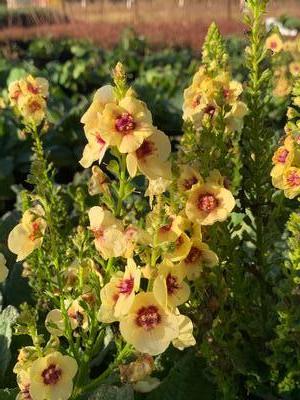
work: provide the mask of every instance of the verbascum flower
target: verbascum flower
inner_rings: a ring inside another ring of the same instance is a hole
[[[146,198],[148,195],[149,199],[150,205],[152,208],[154,197],[158,196],[165,192],[172,182],[171,180],[160,177],[161,178],[154,179],[150,179],[149,182],[148,187],[145,193]]]
[[[168,311],[165,303],[163,305],[164,299],[156,298],[153,293],[148,292],[146,293],[140,293],[136,296],[132,305],[127,315],[120,320],[120,331],[125,341],[134,346],[135,349],[145,354],[156,355],[163,353],[168,347],[171,341],[177,337],[179,332],[178,323],[176,316]]]
[[[83,151],[83,155],[79,162],[84,168],[89,168],[93,163],[93,162],[97,161],[101,163],[107,149],[108,145],[101,135],[98,130],[90,130],[86,133],[86,137],[88,142]]]
[[[29,95],[27,96],[21,96],[18,101],[18,107],[23,118],[31,123],[39,125],[45,117],[46,107],[47,106],[46,101],[42,96],[38,95]]]
[[[17,376],[17,383],[20,390],[16,398],[16,400],[33,400],[30,393],[30,381],[29,370],[24,369],[20,371]]]
[[[289,68],[290,73],[295,77],[298,77],[300,74],[300,62],[295,62],[297,61],[290,63]]]
[[[204,243],[199,240],[195,239],[193,243],[189,253],[185,259],[180,262],[180,267],[184,269],[186,275],[189,280],[194,280],[198,278],[201,274],[204,267],[212,267],[218,264],[219,261],[217,255],[210,249],[208,245]]]
[[[108,182],[109,184],[109,179],[107,175],[97,166],[93,166],[92,169],[92,175],[89,181],[88,186],[88,190],[90,195],[95,195],[103,193],[109,193]]]
[[[87,313],[81,305],[79,300],[74,300],[70,305],[67,311],[68,316],[72,322],[71,324],[72,328],[73,329],[80,328],[84,330],[87,330],[89,326],[89,320],[87,314]]]
[[[126,159],[127,167],[130,176],[132,177],[136,176],[137,172],[139,171],[150,179],[156,179],[160,177],[167,179],[172,179],[171,164],[167,161],[171,152],[171,144],[168,136],[156,129],[153,134],[145,139],[139,148],[134,152],[128,154]]]
[[[300,168],[294,167],[289,167],[284,171],[282,189],[284,190],[284,194],[287,198],[292,199],[299,195],[300,193]]]
[[[266,39],[266,45],[265,43],[266,48],[270,50],[274,53],[279,53],[283,48],[283,43],[281,37],[276,33],[272,34]]]
[[[238,101],[232,105],[232,109],[225,115],[225,121],[227,129],[231,132],[240,132],[242,129],[244,124],[243,120],[245,116],[246,116],[248,112],[248,108],[246,104],[244,102]]]
[[[281,97],[283,97],[288,96],[292,89],[292,87],[288,79],[284,76],[280,76],[276,81],[276,83],[275,87],[273,91],[274,96]]]
[[[145,379],[151,374],[154,369],[154,361],[153,357],[147,354],[144,354],[140,356],[139,355],[138,359],[128,364],[123,364],[119,366],[120,373],[122,382],[134,383]]]
[[[218,221],[225,221],[235,206],[235,201],[231,192],[220,185],[208,183],[201,184],[200,183],[193,186],[192,190],[190,191],[185,210],[187,216],[191,221],[195,221],[201,225],[211,225]]]
[[[183,192],[187,192],[191,190],[193,186],[197,184],[198,183],[203,183],[203,179],[196,169],[188,165],[185,165],[181,167],[181,171],[177,184],[179,191]]]
[[[135,293],[138,292],[140,285],[141,271],[137,267],[133,259],[129,259],[124,273],[120,271],[115,274],[111,279],[110,282],[103,287],[100,294],[101,298],[101,305],[98,316],[99,321],[109,323],[117,320],[121,317],[127,314],[133,303],[135,297]]]
[[[13,106],[17,105],[17,104],[22,93],[20,86],[19,81],[14,81],[10,83],[8,87],[9,97],[11,105]]]
[[[25,78],[20,80],[19,82],[19,86],[21,91],[23,95],[27,96],[32,96],[32,95],[36,96],[38,95],[46,99],[49,95],[49,84],[47,80],[48,79],[37,77],[35,78],[31,75],[29,75]]]
[[[53,352],[43,357],[39,358],[32,363],[29,374],[30,378],[30,387],[29,392],[33,400],[67,400],[71,397],[73,389],[73,379],[77,372],[78,368],[76,360],[69,356],[64,356],[59,352]]]
[[[95,206],[89,210],[90,228],[94,235],[95,239],[94,241],[96,249],[98,250],[105,259],[122,256],[127,250],[127,241],[123,227],[122,222],[116,219],[110,211],[106,210],[99,206]]]
[[[113,87],[110,85],[105,85],[97,90],[93,98],[91,105],[82,117],[80,122],[85,125],[84,126],[85,133],[89,133],[91,131],[95,132],[99,130],[99,119],[104,109],[106,104],[115,102],[114,91]]]
[[[284,145],[279,147],[274,154],[272,160],[274,166],[271,171],[271,174],[273,186],[279,189],[283,189],[283,174],[286,168],[291,166],[293,162],[295,157],[294,142],[292,136],[287,136],[284,142]],[[297,151],[296,155],[297,154],[295,162],[300,165],[300,155]]]
[[[45,214],[43,209],[39,204],[25,211],[20,223],[10,232],[8,239],[8,247],[11,252],[17,255],[17,261],[21,261],[23,260],[36,249],[42,245],[43,240],[43,236],[45,232],[47,225],[44,216]]]
[[[171,242],[175,242],[182,232],[182,226],[183,220],[182,216],[170,215],[167,219],[166,223],[159,228],[157,234],[157,239],[159,243]]]
[[[172,250],[165,254],[165,257],[170,260],[174,262],[176,262],[180,261],[185,258],[188,254],[190,250],[192,244],[191,240],[188,235],[184,232],[182,232],[177,238],[174,243],[173,246]]]
[[[100,124],[101,134],[106,142],[111,146],[117,146],[121,153],[130,153],[136,151],[143,143],[144,139],[152,135],[155,129],[152,124],[152,115],[143,102],[131,96],[127,96],[120,101],[118,105],[111,103],[107,104],[100,119]]]
[[[172,341],[173,346],[179,349],[179,350],[183,350],[185,348],[193,346],[197,343],[193,335],[193,324],[191,320],[186,316],[182,315],[178,315],[179,334],[177,338]]]
[[[52,309],[47,315],[45,321],[45,326],[47,330],[51,335],[56,336],[60,336],[64,335],[64,329],[65,327],[64,320],[62,312],[58,309]]]
[[[166,290],[167,294],[167,303],[170,308],[175,310],[177,306],[185,303],[190,297],[190,288],[188,284],[184,281],[186,274],[186,269],[179,265],[175,265],[171,262],[166,260],[158,266],[158,276],[155,280],[153,286],[153,292],[156,297],[159,297],[159,294],[165,290]]]
[[[233,80],[230,80],[230,76],[228,73],[224,73],[217,76],[216,79],[221,85],[221,96],[226,104],[230,104],[231,105],[235,103],[243,91],[243,88],[241,83],[237,81]]]
[[[9,271],[7,267],[6,266],[6,260],[3,254],[1,252],[0,255],[0,283],[4,282],[6,279],[8,275]]]

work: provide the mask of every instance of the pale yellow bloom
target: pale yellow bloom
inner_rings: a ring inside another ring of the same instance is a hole
[[[1,252],[0,255],[0,283],[4,282],[6,279],[8,275],[9,271],[7,267],[6,266],[6,260],[3,254]]]
[[[182,227],[183,219],[181,216],[171,215],[167,217],[167,222],[158,229],[157,235],[157,239],[159,243],[172,242],[176,241],[179,236],[181,235],[182,231]]]
[[[29,369],[24,369],[20,371],[17,376],[17,383],[19,387],[20,391],[17,396],[16,399],[17,400],[33,400],[30,394],[30,382]]]
[[[101,134],[107,143],[112,146],[117,146],[121,153],[130,153],[136,151],[143,143],[144,139],[152,135],[155,129],[152,124],[152,117],[150,112],[142,101],[138,100],[131,96],[127,96],[120,101],[118,105],[111,103],[107,104],[100,119],[100,126]]]
[[[152,355],[157,355],[165,351],[169,345],[171,341],[177,337],[179,332],[178,323],[175,315],[169,312],[162,303],[165,299],[156,298],[153,293],[149,292],[145,293],[140,293],[136,296],[128,314],[125,317],[121,318],[120,325],[120,331],[125,341],[134,346],[136,350],[145,353]]]
[[[13,106],[17,104],[22,93],[19,83],[19,81],[14,81],[10,83],[8,87],[10,101]]]
[[[185,258],[188,254],[191,248],[192,243],[188,235],[184,232],[182,232],[177,238],[174,243],[174,248],[165,255],[166,258],[174,262],[180,261]]]
[[[300,155],[298,151],[296,153],[293,139],[291,136],[287,136],[284,142],[284,145],[279,147],[275,152],[272,159],[274,166],[271,171],[271,174],[273,186],[279,189],[283,189],[283,174],[287,167],[290,167],[294,162],[300,166]]]
[[[277,79],[276,84],[276,85],[273,91],[273,94],[278,97],[283,97],[287,96],[291,92],[292,88],[291,84],[285,76],[281,76]]]
[[[228,128],[230,132],[236,132],[234,131],[240,132],[243,127],[244,122],[243,121],[244,117],[247,115],[248,111],[249,111],[247,106],[244,102],[238,101],[232,105],[232,109],[225,115],[225,119],[227,130]]]
[[[47,79],[39,77],[35,78],[29,74],[26,78],[20,80],[19,82],[19,86],[21,91],[23,95],[28,96],[32,96],[32,95],[36,96],[38,95],[44,98],[47,98],[49,94],[49,84],[47,80]]]
[[[189,299],[190,295],[190,288],[188,284],[184,281],[186,274],[186,269],[179,265],[175,265],[171,262],[166,260],[158,266],[158,276],[155,280],[153,286],[153,292],[156,297],[159,297],[159,293],[165,289],[167,293],[167,303],[170,308],[174,309],[178,306],[185,303]]]
[[[287,198],[292,199],[299,195],[300,193],[300,168],[294,167],[290,167],[285,170],[283,174],[283,178],[282,189],[284,190],[284,194]]]
[[[276,33],[272,34],[266,39],[266,48],[271,50],[274,53],[279,53],[283,48],[283,43],[281,37]]]
[[[60,336],[64,335],[64,327],[65,327],[64,323],[64,319],[62,313],[59,309],[52,309],[47,315],[45,321],[45,326],[47,330],[51,335],[56,336]]]
[[[90,130],[86,133],[86,137],[88,141],[84,149],[82,157],[79,162],[84,168],[89,168],[93,162],[97,161],[101,163],[106,151],[108,147],[107,143],[103,138],[99,131],[95,130]]]
[[[171,144],[168,136],[156,129],[151,136],[147,137],[136,151],[128,154],[126,160],[128,172],[132,178],[137,174],[138,170],[150,179],[156,179],[160,177],[167,179],[171,179],[172,175],[171,170],[171,164],[167,161],[171,151]]]
[[[128,259],[126,268],[124,273],[120,271],[112,277],[109,283],[105,285],[100,294],[101,298],[101,307],[98,315],[98,319],[103,322],[109,323],[114,321],[127,314],[134,301],[135,293],[138,292],[140,286],[141,270],[136,265],[133,259]]]
[[[231,192],[220,185],[207,183],[203,184],[200,183],[194,186],[190,192],[186,205],[186,214],[189,219],[203,225],[211,225],[218,221],[225,221],[235,206],[235,201]]]
[[[290,63],[289,68],[290,72],[293,76],[298,77],[300,74],[300,62],[295,62],[297,61]]]
[[[20,223],[10,232],[8,239],[8,247],[11,251],[17,255],[17,261],[21,261],[23,260],[36,249],[42,245],[43,237],[47,225],[45,219],[43,218],[45,214],[43,209],[39,204],[25,211]]]
[[[179,333],[178,337],[172,341],[173,346],[179,349],[179,350],[183,350],[184,348],[193,346],[197,343],[193,335],[193,324],[191,320],[186,316],[182,315],[178,315]]]
[[[68,316],[72,322],[71,323],[72,329],[80,328],[84,330],[87,330],[89,326],[89,320],[86,312],[82,306],[80,304],[80,299],[72,301],[67,311]]]
[[[69,356],[64,356],[59,352],[53,352],[34,361],[30,369],[30,388],[29,390],[32,400],[67,400],[71,397],[73,389],[73,379],[77,372],[78,367],[75,359]]]
[[[177,182],[178,188],[180,191],[185,192],[191,190],[194,185],[198,183],[203,183],[203,179],[198,171],[194,168],[188,165],[185,165],[181,167],[181,173]]]
[[[148,187],[145,193],[146,198],[148,195],[149,197],[150,206],[152,207],[153,201],[155,196],[157,196],[165,192],[172,182],[171,180],[165,179],[161,177],[153,180],[151,179],[150,178]]]
[[[108,177],[99,167],[94,165],[92,168],[92,175],[89,181],[88,188],[90,196],[91,195],[96,195],[102,193],[109,193],[108,185],[109,181]]]
[[[184,269],[187,277],[190,280],[194,280],[198,278],[203,270],[204,267],[212,267],[218,264],[218,258],[216,254],[212,251],[210,249],[208,245],[204,243],[197,239],[193,239],[193,244],[189,253],[185,259],[180,262],[180,267]]]
[[[38,95],[31,95],[26,96],[21,96],[18,101],[18,107],[23,118],[38,125],[39,124],[41,123],[45,116],[46,108],[46,102],[44,98],[42,96]]]

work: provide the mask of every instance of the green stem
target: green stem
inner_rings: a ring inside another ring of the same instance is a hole
[[[124,198],[124,194],[126,182],[126,155],[124,154],[122,154],[121,159],[120,165],[121,169],[120,176],[119,184],[120,182],[118,194],[118,199],[116,211],[116,215],[117,217],[121,216],[122,207]]]

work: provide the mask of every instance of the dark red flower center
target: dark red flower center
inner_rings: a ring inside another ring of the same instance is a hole
[[[99,228],[96,228],[92,230],[92,231],[94,235],[95,239],[99,239],[103,237],[104,233],[103,229]]]
[[[198,179],[194,176],[190,177],[192,178],[186,179],[184,180],[183,185],[186,190],[190,190],[194,184],[195,185],[198,181]]]
[[[296,171],[292,171],[288,176],[287,179],[287,183],[288,181],[289,186],[294,187],[300,186],[300,176]]]
[[[175,243],[176,248],[179,248],[184,242],[183,236],[181,234],[177,239]]]
[[[170,231],[172,227],[173,221],[172,217],[171,219],[170,217],[169,220],[167,224],[161,227],[160,227],[159,231],[162,233],[166,233]]]
[[[130,278],[129,279],[125,279],[121,280],[118,286],[119,292],[123,294],[129,295],[132,293],[134,286],[134,278],[130,276]]]
[[[37,101],[32,101],[29,106],[29,109],[31,113],[33,113],[41,109],[41,104]]]
[[[286,149],[282,149],[279,153],[277,157],[277,161],[284,164],[289,153],[290,152]]]
[[[216,197],[212,194],[208,193],[204,194],[202,194],[199,196],[197,206],[201,211],[208,212],[208,213],[212,211],[216,208],[218,207],[218,201]]]
[[[171,295],[178,290],[180,286],[179,285],[176,276],[172,275],[169,273],[167,276],[166,280],[167,290],[169,295]]]
[[[32,230],[30,236],[29,234],[29,239],[33,241],[40,237],[41,237],[40,225],[39,222],[36,221],[32,223]]]
[[[135,129],[136,124],[135,123],[133,116],[129,113],[123,113],[123,114],[116,118],[115,125],[115,127],[117,131],[125,134]]]
[[[30,93],[35,94],[35,95],[39,93],[39,88],[37,86],[33,86],[31,83],[27,83],[27,88]]]
[[[50,364],[47,369],[45,369],[42,373],[43,380],[45,385],[54,385],[59,381],[62,374],[62,370],[56,365],[54,364]]]
[[[138,159],[142,159],[149,156],[153,154],[156,149],[154,143],[151,141],[146,139],[142,144],[136,151],[136,155]]]
[[[143,328],[146,330],[151,330],[155,328],[161,321],[161,316],[157,307],[153,305],[148,306],[140,308],[138,312],[137,311],[136,323],[138,326]]]
[[[216,107],[212,105],[208,105],[204,110],[204,113],[208,114],[211,118],[214,116],[216,109]]]
[[[198,248],[193,246],[190,251],[188,255],[185,259],[185,263],[188,264],[192,264],[196,262],[201,256],[201,250]]]
[[[276,49],[278,45],[276,41],[272,41],[270,44],[271,49]]]

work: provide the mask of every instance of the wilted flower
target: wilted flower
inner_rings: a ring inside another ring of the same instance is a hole
[[[135,347],[138,351],[152,355],[156,355],[165,351],[169,345],[171,341],[177,337],[179,332],[177,319],[175,315],[171,313],[166,309],[166,305],[163,305],[164,299],[157,299],[151,291],[146,293],[140,293],[136,296],[132,305],[127,315],[121,318],[120,323],[120,330],[123,337],[127,342]]]
[[[122,382],[134,383],[145,379],[151,374],[154,368],[154,362],[153,357],[147,354],[143,354],[136,360],[128,364],[123,364],[119,366],[121,378]]]
[[[93,166],[92,169],[92,175],[89,181],[88,188],[90,196],[91,195],[96,195],[102,193],[108,193],[108,187],[109,179],[107,175],[97,166]]]
[[[8,275],[9,270],[8,269],[6,266],[6,260],[3,254],[1,252],[0,255],[0,283],[4,282],[6,279]]]
[[[38,248],[42,245],[43,237],[47,225],[45,219],[43,218],[45,214],[43,208],[39,205],[37,205],[25,211],[20,223],[10,232],[8,239],[8,247],[12,253],[17,254],[17,261],[22,261],[37,248]]]
[[[29,372],[30,378],[30,387],[29,391],[33,400],[67,400],[71,397],[73,388],[73,379],[77,372],[78,367],[75,359],[69,356],[64,356],[59,352],[53,352],[43,357],[39,358],[33,362]]]

